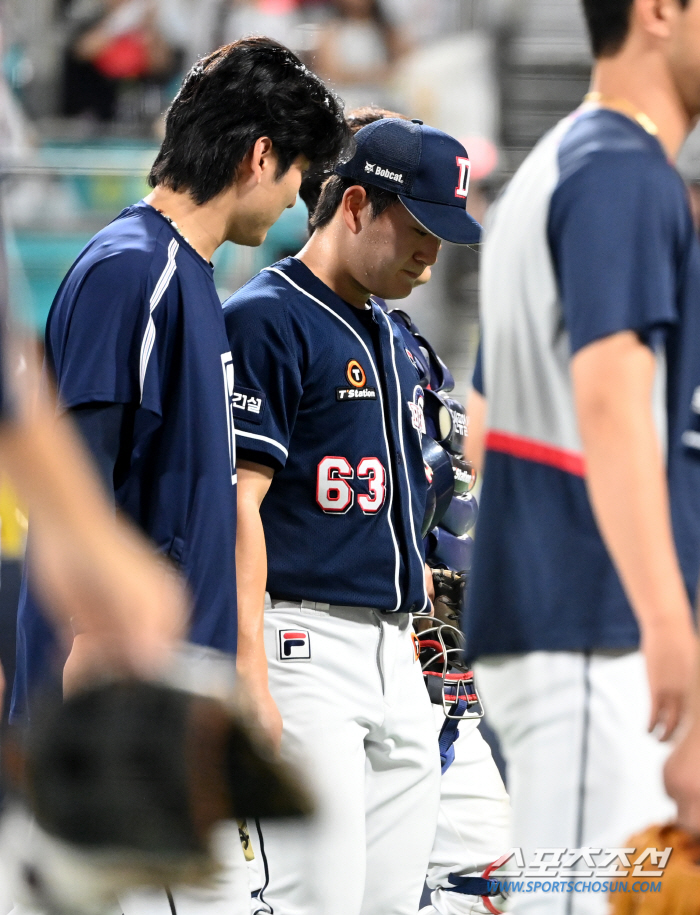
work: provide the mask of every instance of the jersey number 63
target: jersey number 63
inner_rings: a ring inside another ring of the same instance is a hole
[[[354,478],[355,472],[345,457],[327,456],[318,463],[316,498],[318,504],[325,513],[334,514],[344,514],[350,510],[354,503],[356,494],[348,482]],[[357,467],[357,478],[368,481],[369,492],[357,494],[357,503],[364,514],[374,514],[380,510],[384,502],[386,494],[386,475],[384,466],[378,458],[366,457],[361,459]]]

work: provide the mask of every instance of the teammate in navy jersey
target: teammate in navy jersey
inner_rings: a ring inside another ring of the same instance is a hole
[[[469,409],[471,453],[479,463],[485,449],[484,479],[466,638],[491,720],[500,737],[508,767],[514,818],[514,841],[531,858],[537,848],[618,848],[635,828],[673,813],[660,779],[665,749],[646,730],[668,739],[683,715],[695,654],[692,610],[700,561],[700,465],[690,460],[684,436],[697,377],[700,327],[700,253],[682,180],[671,164],[700,106],[700,2],[673,0],[587,0],[584,4],[596,59],[592,95],[538,144],[495,206],[488,225],[482,260],[482,348]],[[518,898],[515,911],[563,912],[565,903],[553,894]],[[569,899],[570,912],[604,911],[603,897]]]
[[[70,630],[71,625],[91,625],[96,632],[94,666],[110,664],[121,671],[150,676],[168,657],[175,640],[181,636],[186,618],[187,599],[181,582],[163,562],[153,557],[151,548],[131,526],[115,517],[70,423],[57,422],[50,397],[38,389],[39,373],[26,349],[22,354],[25,368],[21,374],[8,370],[8,348],[16,365],[21,352],[21,340],[12,338],[6,304],[6,289],[0,284],[0,467],[7,473],[31,512],[33,538],[39,559],[37,582],[55,625]],[[3,672],[0,666],[0,707],[4,688]],[[0,250],[0,275],[4,276],[4,253]]]
[[[151,195],[125,211],[87,245],[63,282],[50,311],[46,335],[47,367],[56,377],[60,397],[79,424],[118,507],[132,517],[186,576],[194,603],[189,636],[193,642],[231,652],[238,650],[237,664],[263,724],[272,739],[278,741],[282,723],[268,692],[261,634],[256,622],[236,613],[236,482],[233,410],[234,369],[210,261],[215,250],[225,241],[258,246],[283,209],[294,204],[304,168],[314,161],[336,160],[348,134],[339,102],[291,51],[266,38],[253,38],[223,47],[192,67],[167,115],[165,138],[150,174]],[[19,614],[15,715],[24,709],[30,687],[51,668],[53,646],[50,632],[24,581]],[[64,683],[72,685],[82,676],[82,654],[91,637],[88,631],[77,636],[64,671]],[[180,909],[199,904],[183,895],[178,898]]]
[[[369,296],[406,297],[425,268],[435,262],[442,237],[461,244],[478,241],[479,229],[466,212],[468,157],[462,145],[447,135],[419,123],[386,118],[357,132],[357,151],[326,183],[311,223],[315,231],[303,252],[264,271],[226,302],[225,317],[237,373],[234,400],[239,468],[238,560],[240,605],[265,608],[265,631],[271,690],[283,715],[283,752],[304,761],[317,792],[319,812],[311,828],[290,830],[268,822],[258,825],[256,840],[266,879],[257,906],[300,913],[415,913],[434,835],[439,795],[439,760],[431,709],[412,645],[410,615],[429,609],[421,538],[426,482],[420,444],[423,421],[420,381],[396,326]]]
[[[186,614],[186,595],[180,579],[152,554],[150,547],[131,526],[115,518],[98,479],[68,422],[57,422],[51,400],[37,390],[39,373],[28,347],[13,333],[8,311],[3,231],[0,221],[0,468],[9,476],[30,511],[36,552],[41,564],[37,582],[53,620],[69,630],[72,619],[91,626],[99,635],[94,644],[103,668],[107,660],[121,671],[150,677],[168,659],[175,639],[180,637]],[[12,907],[11,881],[4,852],[0,852],[0,913],[6,914]],[[3,670],[0,666],[0,707],[4,688]],[[23,371],[14,370],[22,360]]]
[[[418,638],[431,638],[425,650],[433,659],[427,670],[422,656],[421,664],[432,703],[442,764],[440,806],[437,829],[430,856],[426,880],[431,889],[431,905],[421,910],[420,915],[478,915],[486,915],[498,909],[499,901],[491,896],[485,903],[478,894],[485,886],[483,873],[491,873],[493,864],[509,847],[510,806],[505,788],[488,746],[481,735],[478,718],[446,718],[441,692],[436,687],[437,671],[443,671],[442,658],[435,656],[435,630]],[[455,384],[450,372],[403,310],[393,309],[386,311],[402,335],[406,347],[422,374],[421,385],[435,392],[452,390]],[[345,119],[353,133],[383,118],[406,118],[402,115],[376,106],[365,106],[348,112]],[[312,216],[319,199],[323,184],[331,170],[306,172],[300,190],[300,195]],[[467,532],[456,526],[453,514],[451,532],[442,527],[440,537],[450,543],[454,570],[468,568],[470,563],[463,551],[470,549],[470,544],[453,535]],[[262,888],[263,876],[256,860],[251,867],[251,888]],[[427,441],[438,432],[428,410],[426,417]],[[431,266],[426,264],[415,285],[425,284],[431,279]],[[443,563],[425,551],[428,565]],[[432,621],[418,618],[422,629],[432,625]],[[454,496],[452,505],[453,511],[464,497]],[[375,302],[386,309],[389,304],[373,296]],[[426,544],[437,543],[437,537],[429,535]],[[451,662],[460,653],[457,649],[448,655]],[[434,518],[429,497],[426,513]],[[444,452],[433,443],[432,455]],[[476,502],[470,494],[470,509],[476,509]],[[476,523],[476,510],[469,523]],[[457,618],[450,621],[456,626],[460,624]],[[450,667],[450,677],[456,668]]]

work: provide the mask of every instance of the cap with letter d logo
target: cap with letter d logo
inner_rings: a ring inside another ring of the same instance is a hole
[[[336,165],[335,173],[342,177],[352,178],[394,192],[416,220],[433,235],[452,243],[469,245],[479,243],[481,236],[481,227],[466,211],[470,172],[470,163],[467,151],[460,142],[448,134],[417,121],[409,121],[398,118],[383,118],[366,126],[355,134],[355,152],[349,160]]]
[[[311,660],[310,643],[310,638],[308,630],[298,628],[291,630],[278,630],[279,645],[279,661],[306,660]]]

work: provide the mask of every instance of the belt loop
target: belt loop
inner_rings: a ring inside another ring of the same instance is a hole
[[[324,612],[328,612],[331,606],[329,603],[314,601],[302,600],[300,604],[301,609],[306,609]]]

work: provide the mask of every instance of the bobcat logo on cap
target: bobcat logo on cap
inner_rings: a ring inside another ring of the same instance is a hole
[[[404,183],[403,173],[394,172],[389,169],[366,161],[364,168],[365,172],[373,174],[378,177],[382,177],[396,182],[400,184]]]

